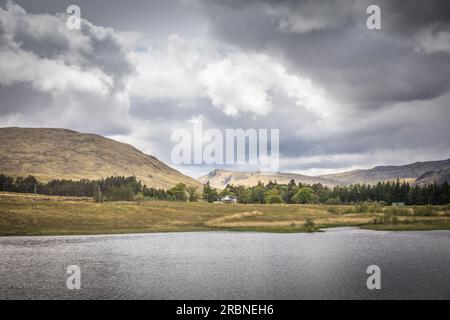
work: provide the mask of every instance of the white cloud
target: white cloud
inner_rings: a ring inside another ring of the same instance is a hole
[[[128,88],[131,94],[142,97],[148,100],[167,99],[181,103],[203,98],[209,99],[213,105],[229,116],[235,117],[245,113],[261,116],[266,116],[271,113],[274,107],[274,95],[280,94],[298,106],[321,117],[327,116],[334,108],[328,97],[308,79],[304,79],[296,75],[289,74],[281,63],[266,55],[261,54],[238,52],[222,52],[212,43],[196,40],[188,41],[177,35],[170,35],[167,47],[162,49],[150,49],[146,51],[133,53],[137,63],[138,76],[130,80]]]
[[[221,108],[226,115],[233,116],[237,116],[242,112],[250,112],[257,115],[266,116],[271,112],[273,107],[272,100],[269,90],[274,87],[273,78],[274,69],[266,57],[260,55],[232,54],[223,59],[211,62],[201,72],[199,76],[200,82],[205,86],[206,92],[214,105]]]
[[[134,53],[134,58],[137,63],[137,68],[138,76],[130,80],[128,88],[130,93],[150,100],[155,99],[191,100],[202,96],[202,88],[196,79],[198,70],[202,68],[210,58],[207,54],[202,54],[198,43],[188,41],[176,35],[171,35],[168,39],[168,44],[166,48],[160,49],[150,49],[147,51]]]
[[[122,45],[121,40],[112,29],[96,26],[83,19],[81,30],[69,30],[66,26],[64,15],[31,14],[9,1],[5,8],[0,7],[0,85],[4,88],[13,87],[17,90],[3,90],[4,99],[8,101],[17,101],[17,94],[24,95],[47,94],[49,101],[37,109],[31,109],[26,105],[16,104],[12,112],[9,105],[4,112],[0,108],[0,123],[9,124],[13,120],[16,125],[68,127],[80,130],[101,132],[126,131],[129,126],[129,97],[123,86],[129,77],[133,75],[133,66],[127,51]],[[11,95],[7,100],[6,95]]]
[[[229,55],[222,60],[211,62],[200,75],[200,81],[205,85],[207,93],[214,105],[221,107],[226,115],[236,116],[243,112],[251,112],[257,115],[266,116],[274,109],[273,94],[281,94],[292,101],[297,106],[320,117],[327,117],[335,110],[335,106],[322,90],[314,85],[311,80],[294,75],[288,73],[283,65],[266,55],[260,54],[253,54],[240,53]]]
[[[17,82],[24,82],[28,83],[36,90],[54,94],[63,92],[67,90],[71,90],[83,92],[95,92],[101,95],[108,95],[113,82],[112,77],[105,74],[97,68],[86,71],[82,70],[79,66],[65,64],[63,60],[53,60],[45,58],[40,58],[33,53],[19,50],[0,50],[0,75],[1,73],[0,84],[7,86]]]

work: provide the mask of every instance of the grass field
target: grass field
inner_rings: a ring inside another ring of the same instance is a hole
[[[450,215],[444,209],[436,208],[433,216],[412,216],[408,214],[398,215],[396,223],[382,224],[372,224],[375,217],[384,215],[383,208],[377,208],[378,212],[355,212],[355,206],[345,205],[336,206],[279,204],[268,205],[220,204],[156,201],[95,203],[89,198],[79,198],[5,193],[0,195],[0,236],[17,235],[63,235],[129,233],[222,230],[273,232],[301,232],[339,226],[356,226],[379,230],[423,230],[450,229]],[[313,220],[315,227],[311,229],[304,226],[307,219]],[[412,208],[405,208],[409,211],[413,212]]]

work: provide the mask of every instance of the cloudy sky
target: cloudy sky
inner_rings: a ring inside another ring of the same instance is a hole
[[[170,0],[148,1],[90,0],[70,1],[52,0],[7,2],[0,0],[0,126],[59,127],[100,134],[129,143],[171,165],[171,133],[178,128],[192,129],[192,120],[202,118],[206,128],[251,128],[280,129],[280,171],[319,174],[386,164],[402,164],[418,161],[450,158],[450,2],[425,0],[407,1],[250,1]],[[81,30],[68,30],[64,13],[71,3],[81,7]],[[367,8],[371,3],[381,7],[381,31],[366,28]],[[203,174],[213,168],[206,166],[174,166],[193,177]]]

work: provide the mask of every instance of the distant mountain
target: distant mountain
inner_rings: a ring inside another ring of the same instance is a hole
[[[223,188],[228,184],[251,186],[255,185],[260,181],[264,183],[271,181],[276,181],[279,183],[286,183],[293,179],[297,182],[308,184],[320,183],[327,186],[346,185],[359,183],[372,184],[383,181],[392,181],[398,178],[403,181],[407,181],[411,183],[423,184],[436,182],[441,183],[446,180],[450,181],[449,177],[450,173],[450,159],[437,161],[418,162],[406,165],[394,166],[378,166],[371,169],[347,171],[341,173],[316,176],[309,176],[300,174],[286,173],[278,173],[274,174],[261,172],[245,172],[228,170],[216,169],[212,171],[208,174],[198,179],[205,184],[208,180],[212,186],[216,188]]]
[[[82,133],[64,129],[32,128],[0,128],[0,172],[14,176],[31,174],[44,181],[51,179],[96,179],[113,175],[135,176],[148,186],[164,188],[169,188],[178,183],[184,183],[189,186],[201,187],[201,183],[194,179],[185,175],[166,165],[155,157],[143,153],[131,145],[119,142],[99,135]]]
[[[396,166],[378,166],[371,169],[363,170],[356,170],[334,174],[320,175],[321,178],[334,180],[339,182],[342,184],[351,184],[360,183],[373,184],[380,181],[385,181],[398,179],[414,182],[417,178],[426,173],[444,169],[450,165],[450,159],[437,161],[416,162],[411,164]]]
[[[323,185],[332,186],[338,184],[338,182],[328,179],[323,178],[291,173],[278,173],[256,172],[246,172],[227,170],[219,169],[215,169],[208,174],[199,178],[201,182],[205,183],[209,181],[211,185],[216,188],[222,189],[228,184],[251,186],[255,185],[260,181],[266,184],[270,181],[275,181],[278,183],[287,183],[293,178],[298,184],[299,182],[307,184],[322,183]]]
[[[414,184],[418,185],[422,185],[433,184],[435,183],[439,185],[444,183],[445,182],[449,182],[450,184],[450,166],[443,169],[441,169],[434,171],[427,172],[418,177],[414,183]]]

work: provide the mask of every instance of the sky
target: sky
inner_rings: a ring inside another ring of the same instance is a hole
[[[450,2],[445,0],[387,1],[272,1],[164,0],[156,1],[80,0],[0,1],[0,126],[43,127],[67,128],[83,132],[100,134],[133,145],[185,173],[197,177],[217,167],[208,165],[175,165],[170,155],[175,143],[171,138],[172,133],[179,128],[191,129],[195,120],[202,119],[205,128],[224,129],[280,129],[280,171],[317,175],[382,165],[397,165],[420,161],[450,158]],[[81,30],[67,29],[65,11],[70,4],[77,4],[81,10]],[[381,8],[381,30],[367,29],[367,7],[374,4]],[[226,168],[252,170],[251,166],[241,165]]]

